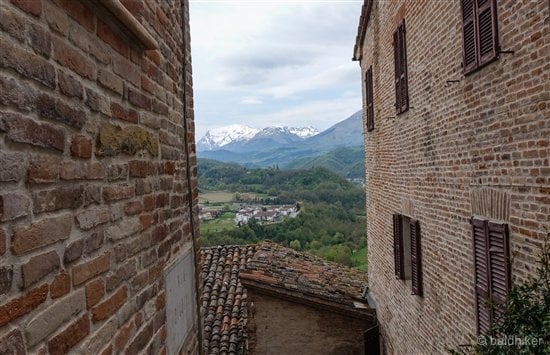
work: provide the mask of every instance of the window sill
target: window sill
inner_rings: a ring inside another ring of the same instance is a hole
[[[117,32],[119,32],[125,37],[130,40],[129,43],[136,43],[141,49],[148,50],[158,49],[158,43],[138,20],[129,12],[119,0],[89,0],[84,2],[96,12],[99,17],[109,20],[109,23],[115,24]]]

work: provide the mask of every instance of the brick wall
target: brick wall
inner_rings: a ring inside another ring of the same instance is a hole
[[[191,246],[198,221],[190,212],[197,209],[197,191],[188,10],[186,1],[120,0],[158,44],[157,50],[144,50],[117,20],[81,1],[65,0],[7,0],[0,3],[0,353],[15,351],[60,354],[70,351],[93,354],[126,353],[133,354],[140,350],[150,353],[162,353],[171,330],[166,325],[164,269]],[[198,323],[195,318],[193,330],[184,346],[188,353],[197,353]]]
[[[465,77],[462,70],[462,31],[460,1],[380,1],[374,0],[365,36],[360,65],[363,73],[373,65],[375,112],[375,130],[365,134],[367,215],[369,255],[369,290],[377,305],[377,312],[388,353],[443,353],[446,347],[471,342],[476,331],[474,307],[473,252],[470,217],[483,212],[485,217],[499,219],[509,224],[511,232],[512,275],[514,284],[521,283],[534,273],[536,255],[550,227],[550,170],[549,166],[550,108],[550,40],[548,23],[550,10],[546,1],[497,1],[499,37],[502,49],[515,52],[501,55],[498,60],[477,72]],[[424,297],[412,296],[410,281],[397,280],[394,276],[392,222],[392,213],[399,213],[418,219],[421,224]],[[404,17],[406,21],[406,33],[410,107],[406,113],[395,116],[393,32]],[[483,209],[479,201],[493,201],[493,205]]]

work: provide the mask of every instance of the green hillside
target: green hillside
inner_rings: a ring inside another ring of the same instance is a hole
[[[294,169],[306,169],[314,167],[323,167],[337,173],[346,178],[364,178],[364,150],[362,146],[359,147],[339,148],[330,152],[318,156],[299,159],[292,162],[285,166],[285,168]]]

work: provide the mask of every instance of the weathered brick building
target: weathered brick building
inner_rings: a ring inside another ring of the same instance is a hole
[[[188,1],[133,0],[7,0],[0,3],[0,353],[25,353],[60,354],[70,352],[86,354],[134,353],[198,353],[199,335],[194,248],[197,225],[197,191],[188,10]]]
[[[547,1],[482,0],[443,1],[366,0],[363,7],[353,59],[360,61],[364,92],[367,216],[369,271],[369,295],[375,303],[386,353],[443,353],[446,348],[471,343],[477,334],[487,330],[499,309],[486,306],[493,301],[498,305],[505,299],[510,286],[521,283],[534,273],[538,252],[550,228],[550,179],[549,156],[550,118],[550,9]]]

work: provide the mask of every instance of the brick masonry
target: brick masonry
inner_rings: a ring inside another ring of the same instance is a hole
[[[550,40],[548,23],[550,9],[546,1],[497,1],[499,39],[503,52],[499,59],[471,75],[465,76],[461,66],[463,55],[461,7],[459,1],[386,1],[374,0],[363,43],[360,63],[363,77],[370,65],[373,69],[375,124],[374,132],[365,132],[367,217],[369,256],[369,287],[376,304],[387,353],[405,354],[420,353],[444,353],[446,348],[468,343],[475,339],[473,246],[469,218],[482,212],[485,217],[503,220],[509,224],[513,283],[521,283],[534,273],[537,254],[550,227],[550,173],[549,162],[550,142]],[[419,220],[421,224],[424,297],[412,296],[410,281],[397,280],[394,275],[392,225],[392,213],[401,213]],[[393,32],[404,17],[406,24],[406,36],[410,109],[405,113],[395,116]],[[480,201],[492,201],[493,205],[487,208],[480,205]]]
[[[43,354],[86,353],[166,353],[166,339],[170,331],[166,323],[164,269],[196,240],[197,191],[188,0],[160,1],[120,1],[158,44],[158,49],[144,50],[123,23],[107,16],[88,2],[64,0],[5,0],[0,5],[0,353],[39,353]],[[197,354],[200,341],[198,319],[182,348],[189,353]]]

